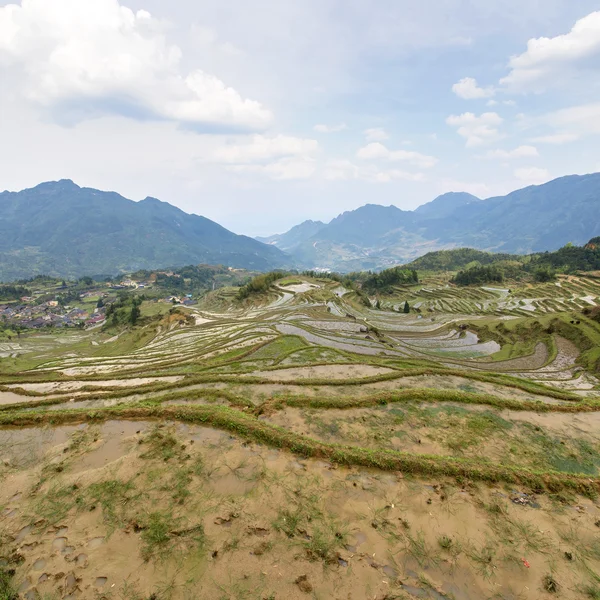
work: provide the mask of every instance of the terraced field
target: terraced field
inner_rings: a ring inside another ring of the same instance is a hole
[[[600,299],[600,281],[572,276],[554,283],[509,289],[459,288],[435,277],[381,298],[382,310],[365,308],[356,294],[329,280],[280,281],[268,295],[237,303],[231,290],[217,290],[192,309],[177,308],[148,325],[114,335],[96,330],[69,335],[24,338],[5,350],[0,363],[0,507],[2,572],[0,598],[93,599],[272,599],[276,598],[363,599],[600,598],[600,389],[597,372],[600,326],[580,312]],[[407,300],[413,311],[398,314]]]

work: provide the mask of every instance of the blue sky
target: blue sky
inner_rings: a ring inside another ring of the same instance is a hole
[[[485,198],[568,174],[600,171],[600,7],[597,1],[535,0],[377,0],[234,1],[82,0],[0,0],[0,187],[15,191],[49,179],[70,178],[82,185],[117,191],[132,199],[154,196],[215,220],[234,231],[254,235],[280,232],[307,218],[326,220],[369,202],[412,209],[446,191],[467,191]]]

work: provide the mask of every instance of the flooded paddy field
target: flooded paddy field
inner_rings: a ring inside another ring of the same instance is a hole
[[[597,330],[592,322],[555,308],[597,298],[596,283],[586,280],[512,290],[488,287],[460,290],[435,280],[382,299],[380,310],[362,305],[352,291],[328,280],[303,278],[277,287],[265,298],[215,309],[216,303],[176,309],[192,317],[119,333],[117,338],[86,331],[69,340],[25,338],[4,353],[0,368],[0,562],[8,598],[56,600],[300,599],[379,600],[422,598],[440,600],[599,598],[600,590],[600,388],[592,360]],[[408,315],[397,312],[407,298],[414,308]]]

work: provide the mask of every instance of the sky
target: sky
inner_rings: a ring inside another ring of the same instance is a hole
[[[600,5],[598,0],[336,0],[162,0],[0,0],[0,189],[15,191],[65,177],[83,186],[115,191],[135,201],[152,196],[215,220],[235,232],[250,235],[277,234],[306,219],[329,220],[341,213],[372,202],[411,210],[447,191],[467,191],[484,199],[569,174],[600,172]]]

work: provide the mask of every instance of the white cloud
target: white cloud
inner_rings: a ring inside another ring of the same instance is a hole
[[[323,173],[324,178],[332,181],[341,180],[358,179],[360,171],[359,167],[355,165],[350,161],[346,160],[330,160],[325,166]]]
[[[271,137],[255,134],[249,138],[245,135],[240,141],[239,137],[227,144],[221,145],[207,149],[200,162],[225,165],[228,170],[233,172],[262,175],[274,180],[282,180],[305,179],[309,178],[316,172],[316,162],[314,156],[320,148],[317,140],[280,135]]]
[[[504,137],[500,133],[498,129],[503,120],[497,113],[493,112],[482,113],[479,117],[472,113],[468,112],[457,116],[453,114],[446,119],[446,123],[451,126],[457,128],[457,133],[467,140],[466,147],[473,147],[496,141]]]
[[[141,120],[168,120],[199,129],[262,129],[272,120],[272,114],[257,101],[243,98],[240,93],[213,75],[198,69],[184,73],[181,66],[182,54],[180,48],[167,42],[161,23],[144,10],[135,12],[113,0],[22,0],[21,5],[11,4],[0,8],[0,68],[15,81],[15,89],[29,101],[46,110],[57,122],[72,123],[107,114],[114,114]]]
[[[207,159],[209,162],[228,163],[247,163],[266,162],[278,158],[305,156],[313,154],[320,148],[317,140],[280,135],[272,137],[257,134],[250,137],[249,141],[235,142],[217,147]]]
[[[517,169],[514,172],[515,177],[519,180],[531,184],[538,184],[546,182],[551,179],[550,173],[546,169],[535,167],[526,167]]]
[[[498,149],[489,151],[481,158],[506,160],[524,158],[538,157],[540,155],[534,146],[527,145],[523,145],[509,151]]]
[[[382,128],[369,128],[364,131],[365,136],[366,140],[370,142],[383,141],[387,140],[389,137],[388,133]]]
[[[559,133],[542,136],[531,138],[532,142],[544,144],[560,145],[578,140],[580,136],[576,134],[565,132]]]
[[[369,178],[367,180],[378,183],[385,183],[400,180],[418,182],[426,181],[423,173],[413,173],[397,169],[392,169],[390,170],[380,170],[376,172]]]
[[[561,130],[567,130],[572,133],[582,136],[590,134],[600,134],[600,103],[575,106],[553,112],[544,116],[542,120]]]
[[[308,179],[313,176],[316,170],[316,164],[315,160],[309,157],[288,157],[266,164],[247,164],[233,165],[228,167],[230,171],[241,173],[259,174],[278,181]]]
[[[401,150],[390,151],[386,146],[379,142],[371,142],[357,151],[357,158],[365,160],[386,160],[395,162],[398,161],[404,161],[420,168],[432,168],[437,162],[436,158],[413,151]]]
[[[342,131],[348,129],[347,123],[341,123],[339,124],[330,126],[325,124],[318,124],[313,127],[314,131],[321,133],[334,133]]]
[[[482,88],[478,86],[476,79],[467,77],[452,85],[452,91],[459,97],[465,99],[479,99],[491,97],[495,95],[495,91],[493,87]]]
[[[588,66],[594,66],[593,61],[597,64],[600,53],[600,11],[589,14],[577,21],[569,33],[550,38],[546,37],[530,39],[527,44],[527,49],[524,53],[511,57],[509,63],[510,73],[499,82],[511,90],[524,92],[529,91],[542,91],[549,87],[562,83],[577,75],[579,68],[584,69]]]
[[[420,182],[425,181],[425,177],[423,173],[417,172],[414,173],[398,169],[381,169],[373,165],[357,165],[347,160],[331,160],[325,166],[323,173],[324,179],[332,181],[353,180],[358,180],[373,183],[387,183],[401,180],[405,181]]]

